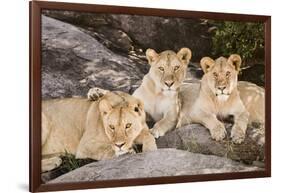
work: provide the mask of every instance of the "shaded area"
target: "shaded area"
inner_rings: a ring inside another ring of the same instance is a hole
[[[61,156],[62,162],[62,163],[59,167],[47,172],[42,173],[41,176],[42,181],[45,183],[60,176],[85,165],[96,161],[97,160],[89,159],[76,159],[74,155],[66,153],[65,155]]]
[[[149,66],[145,63],[137,59],[133,59],[116,54],[101,44],[89,35],[85,33],[73,26],[54,19],[42,16],[42,95],[43,99],[77,96],[86,96],[88,90],[92,87],[101,87],[110,90],[118,90],[131,93],[140,85],[140,81],[144,75],[148,70]]]
[[[167,17],[145,16],[118,14],[108,14],[88,13],[84,12],[45,10],[43,14],[66,22],[74,24],[93,32],[93,35],[101,42],[110,48],[124,52],[133,52],[143,55],[143,52],[148,48],[152,48],[158,51],[161,51],[169,49],[174,50],[179,50],[180,48],[188,46],[193,52],[193,56],[192,60],[199,60],[204,55],[210,55],[212,43],[210,31],[209,33],[210,24],[199,19],[188,19]]]

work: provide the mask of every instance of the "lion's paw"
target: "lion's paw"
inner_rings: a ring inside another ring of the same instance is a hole
[[[157,149],[157,146],[155,142],[149,145],[149,146],[142,150],[145,152],[158,150]]]
[[[223,140],[226,136],[227,133],[225,128],[223,124],[221,123],[217,125],[214,129],[210,130],[211,136],[214,140],[219,141]]]
[[[136,152],[132,147],[130,150],[129,148],[128,154],[136,154]]]
[[[238,125],[234,124],[231,131],[231,137],[233,142],[237,144],[241,144],[244,140],[245,138],[245,134],[244,130],[240,127]]]
[[[152,141],[145,143],[147,144],[143,144],[143,146],[142,151],[145,152],[153,151],[157,150],[157,146],[154,138],[153,136],[153,140],[150,140]]]
[[[158,138],[162,136],[164,136],[165,132],[159,128],[157,126],[156,128],[152,128],[150,132],[151,132],[154,137],[154,138]]]
[[[51,157],[53,158],[43,159],[41,165],[42,163],[42,172],[49,171],[50,171],[58,167],[62,164],[62,159],[59,157]]]
[[[88,100],[92,101],[96,101],[108,92],[108,91],[97,87],[93,87],[95,88],[92,88],[88,91],[87,96]]]

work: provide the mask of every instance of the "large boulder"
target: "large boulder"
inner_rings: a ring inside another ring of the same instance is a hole
[[[182,47],[189,47],[193,52],[192,61],[199,61],[202,56],[211,55],[211,50],[212,42],[210,30],[212,27],[209,23],[203,20],[197,19],[178,18],[168,17],[144,16],[120,14],[116,14],[84,13],[72,11],[66,11],[46,10],[42,13],[48,16],[77,25],[85,29],[95,32],[94,35],[98,37],[103,42],[113,49],[116,49],[123,52],[127,52],[132,50],[139,51],[139,49],[144,50],[148,48],[152,48],[161,51],[168,49],[174,50],[178,50]]]
[[[233,161],[229,159],[216,156],[197,154],[182,150],[170,149],[161,149],[151,152],[122,156],[109,160],[105,160],[91,163],[68,173],[48,182],[49,183],[60,183],[77,182],[124,179],[157,177],[186,175],[209,174],[232,172],[240,172],[261,170],[261,168],[245,165],[241,163]]]
[[[111,90],[120,90],[126,92],[131,93],[140,85],[140,81],[148,70],[148,65],[140,60],[135,60],[128,57],[116,54],[97,41],[96,39],[74,26],[43,15],[42,18],[42,95],[44,99],[51,98],[78,96],[85,96],[90,87],[100,87]]]
[[[231,126],[230,124],[227,124],[228,135],[227,138],[220,142],[213,140],[208,130],[204,127],[198,124],[191,124],[172,131],[168,133],[164,136],[157,139],[157,144],[158,148],[174,148],[186,150],[196,153],[200,153],[210,155],[215,155],[223,157],[227,157],[233,160],[242,161],[248,164],[252,164],[254,162],[259,163],[265,159],[264,154],[264,129],[258,124],[254,125],[250,125],[247,130],[246,137],[244,142],[240,144],[234,144],[229,137]]]
[[[91,87],[99,87],[110,90],[118,90],[131,93],[139,86],[144,75],[148,72],[149,68],[147,61],[137,55],[115,53],[105,45],[98,41],[96,37],[91,35],[89,31],[67,23],[42,15],[42,95],[43,99],[77,96],[85,96]],[[188,81],[195,81],[198,77],[197,73],[198,69],[194,63],[190,63],[188,70]]]

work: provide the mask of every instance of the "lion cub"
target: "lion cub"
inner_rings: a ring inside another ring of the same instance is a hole
[[[82,98],[55,99],[43,101],[42,106],[42,171],[48,171],[57,167],[61,164],[61,160],[59,156],[67,152],[73,154],[79,159],[88,158],[98,160],[107,159],[127,153],[133,153],[133,144],[143,144],[143,151],[149,151],[157,149],[154,137],[150,133],[145,121],[145,114],[142,101],[128,94],[121,92],[107,92],[104,96],[100,96],[99,100],[95,102]]]
[[[231,131],[231,138],[234,143],[240,143],[244,141],[248,122],[257,122],[264,123],[265,104],[264,99],[264,89],[257,86],[251,83],[245,82],[238,82],[238,73],[240,69],[241,62],[241,56],[234,54],[227,58],[221,57],[215,60],[208,57],[202,58],[200,62],[202,68],[204,72],[201,82],[201,85],[196,84],[184,85],[181,88],[180,97],[183,102],[182,107],[179,126],[192,123],[200,123],[209,129],[212,138],[216,140],[221,140],[225,138],[226,134],[226,130],[224,124],[217,118],[222,118],[230,116],[234,116],[234,124]]]

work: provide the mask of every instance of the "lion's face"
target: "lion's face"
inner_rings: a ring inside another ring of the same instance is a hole
[[[237,78],[241,63],[241,57],[236,54],[232,54],[228,59],[223,57],[217,58],[219,59],[214,60],[208,57],[205,57],[201,59],[200,63],[203,70],[205,74],[204,75],[202,79],[202,85],[204,82],[208,84],[208,86],[212,92],[217,98],[220,101],[226,101],[232,92],[233,90],[237,88]]]
[[[187,66],[191,57],[191,53],[190,49],[186,48],[182,48],[178,53],[168,50],[160,53],[160,54],[156,53],[153,49],[148,49],[146,52],[146,56],[151,67],[149,72],[150,76],[153,80],[156,86],[162,90],[164,92],[175,92],[179,87],[182,83],[185,77],[186,73]]]
[[[143,129],[144,118],[145,114],[140,101],[136,99],[131,101],[112,107],[108,101],[106,100],[101,101],[99,106],[102,113],[102,120],[105,132],[111,144],[116,156],[122,155],[132,151],[133,142]]]

